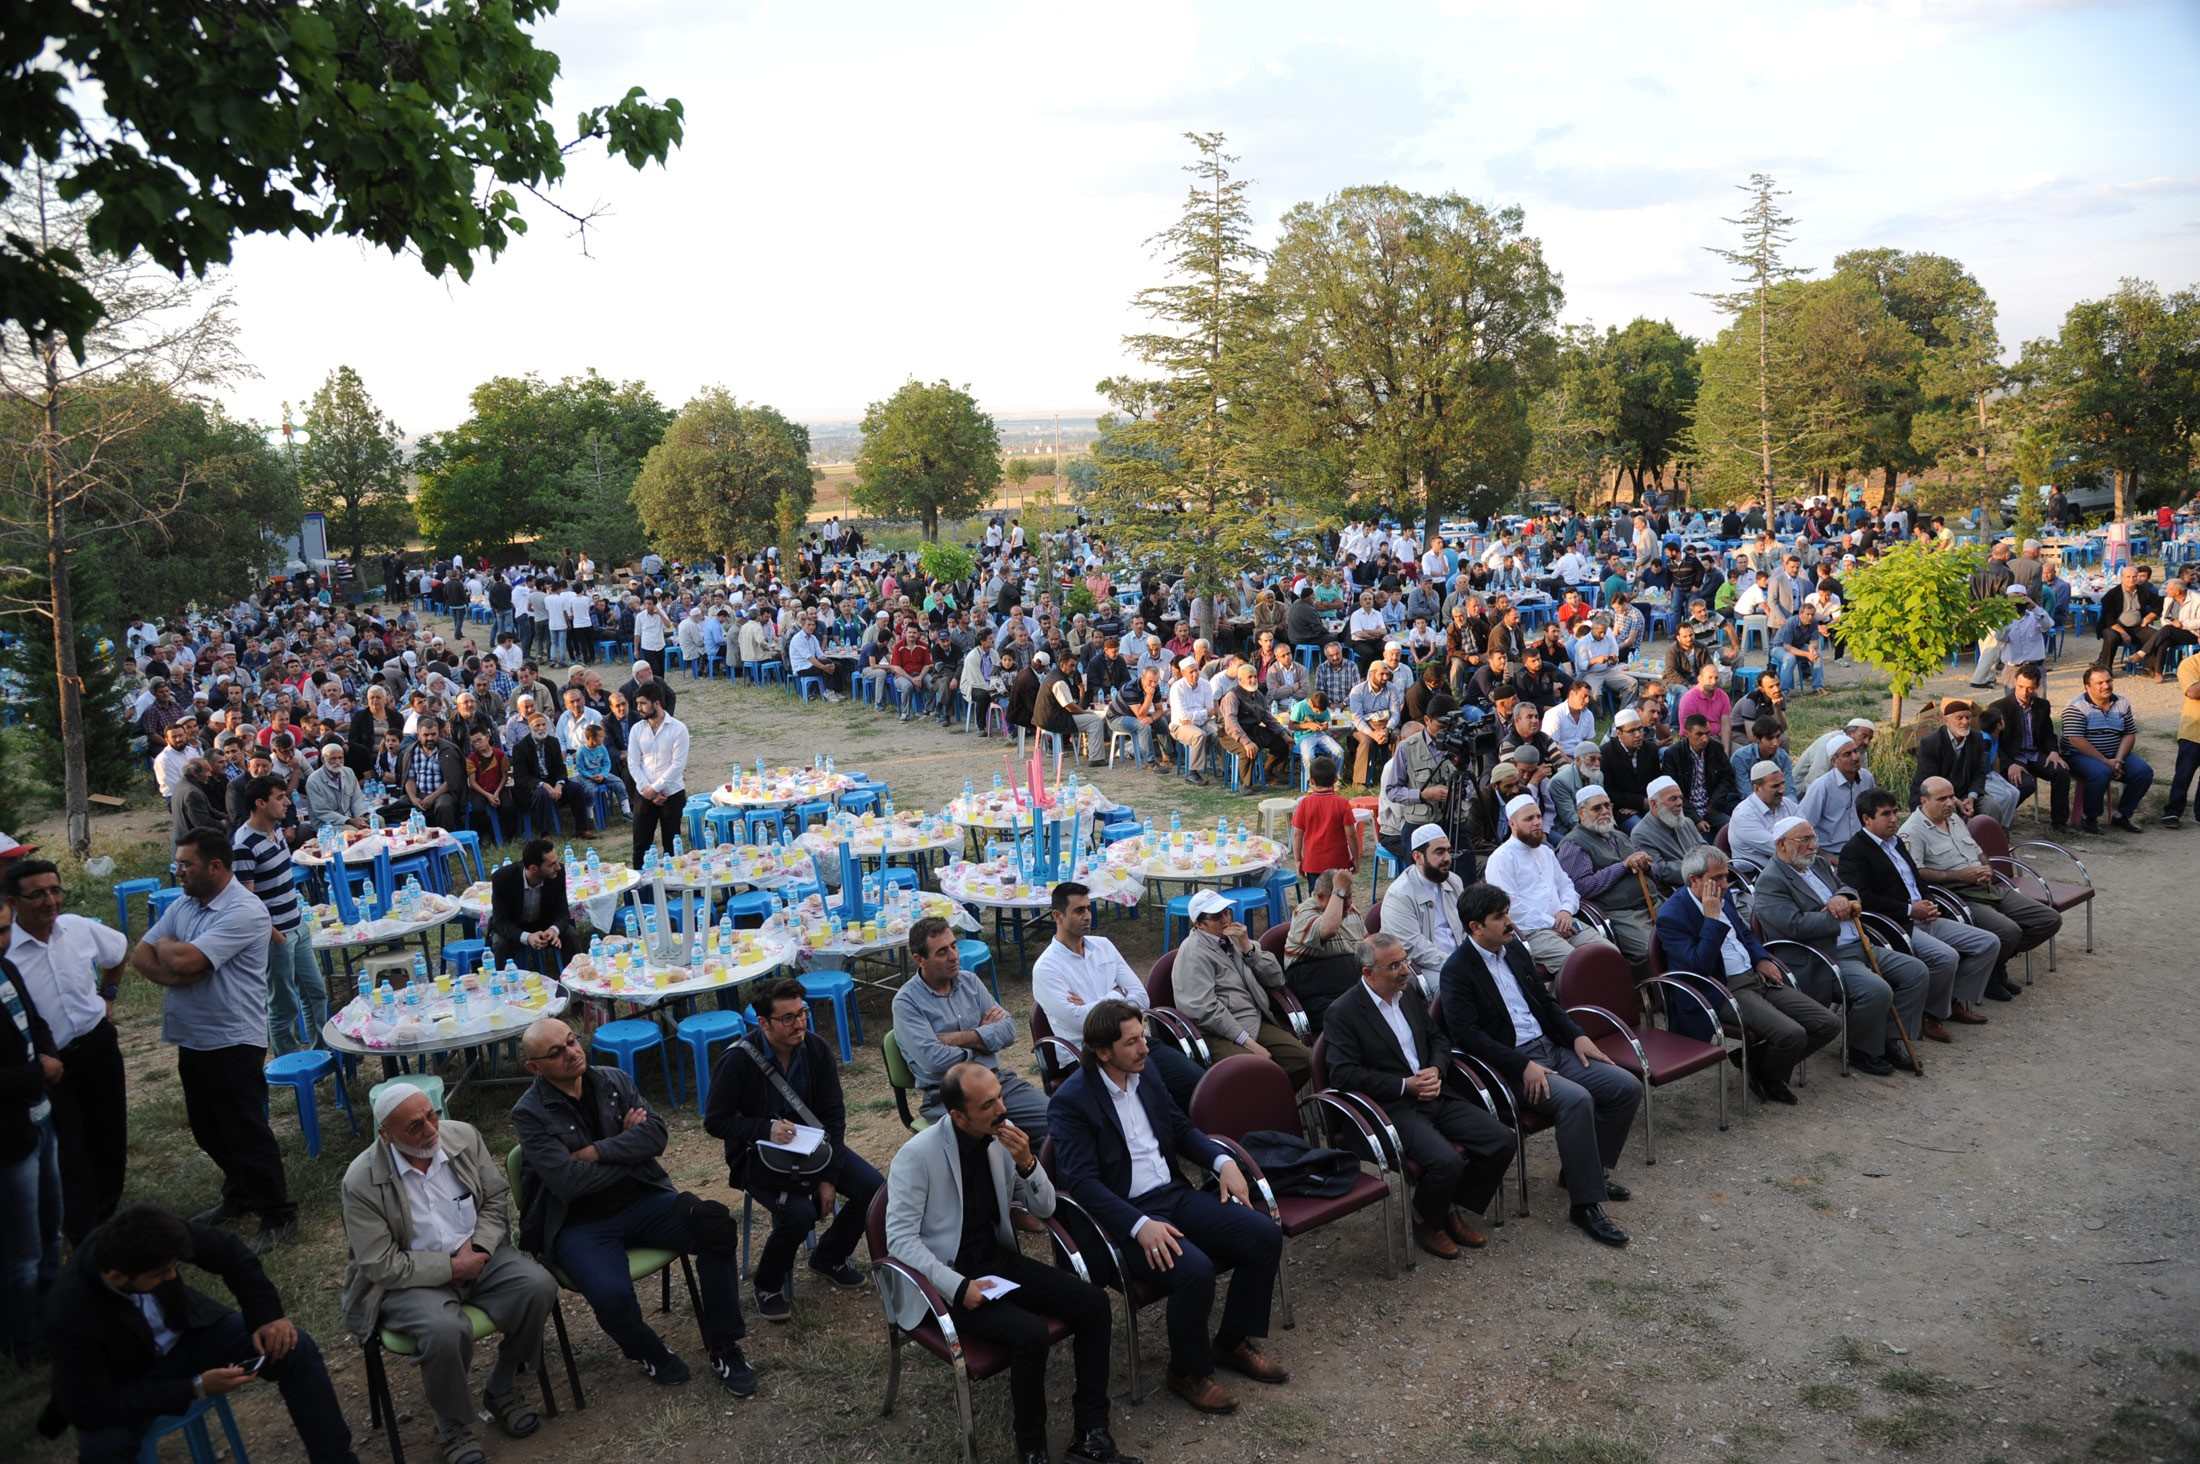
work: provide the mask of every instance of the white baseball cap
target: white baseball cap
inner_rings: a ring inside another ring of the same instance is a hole
[[[1230,902],[1220,893],[1211,889],[1203,889],[1193,895],[1188,906],[1189,916],[1194,920],[1231,910]]]

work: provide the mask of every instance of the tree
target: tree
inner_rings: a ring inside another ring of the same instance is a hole
[[[2017,503],[2012,532],[2020,543],[2038,537],[2043,521],[2043,493],[2054,477],[2054,449],[2047,425],[2039,420],[2027,423],[2018,433],[2012,455],[2012,470],[2016,480]]]
[[[1316,465],[1315,481],[1401,508],[1414,503],[1429,534],[1447,513],[1474,506],[1473,495],[1484,484],[1508,491],[1520,483],[1530,443],[1528,412],[1536,389],[1551,371],[1556,345],[1552,332],[1563,293],[1517,208],[1489,210],[1458,194],[1421,196],[1390,186],[1349,188],[1321,204],[1303,204],[1287,212],[1266,281],[1289,385],[1272,397],[1284,423],[1283,436]]]
[[[1617,417],[1613,386],[1601,340],[1592,325],[1576,324],[1562,330],[1549,379],[1531,401],[1529,416],[1531,448],[1525,474],[1547,494],[1574,505],[1587,505],[1601,496],[1616,447]]]
[[[1893,724],[1900,728],[1903,700],[1917,683],[1941,672],[1952,654],[2014,618],[2016,612],[2003,595],[1975,599],[1970,588],[1971,575],[1984,564],[1985,551],[1977,546],[1951,550],[1905,543],[1843,578],[1844,610],[1833,632],[1848,655],[1889,675]]]
[[[807,430],[766,405],[744,406],[721,388],[712,387],[688,402],[645,458],[633,487],[634,504],[653,543],[677,555],[725,553],[730,563],[779,542],[789,514],[799,527],[815,494]]]
[[[401,545],[410,538],[415,524],[404,488],[402,435],[395,424],[377,407],[357,373],[348,364],[332,371],[310,401],[305,416],[305,442],[296,460],[307,507],[329,515],[337,542],[347,546],[353,565],[363,565],[367,549]]]
[[[593,428],[584,435],[577,458],[556,480],[548,520],[536,541],[537,548],[552,553],[563,551],[586,552],[603,564],[614,565],[638,560],[646,549],[646,539],[632,500],[632,489],[641,461],[624,455]]]
[[[113,638],[95,636],[86,626],[97,621],[119,625],[120,610],[111,576],[76,561],[72,566],[71,602],[81,613],[74,632],[74,662],[78,670],[77,699],[84,714],[80,746],[88,792],[117,796],[128,793],[142,775],[143,761],[130,747],[133,734],[121,685],[121,652]],[[26,691],[25,722],[30,734],[31,766],[50,789],[65,789],[69,775],[67,740],[62,734],[62,681],[57,672],[54,638],[35,613],[22,612],[6,617],[19,636],[6,655],[7,668],[21,678]]]
[[[2006,383],[1993,299],[1959,262],[1943,255],[1874,249],[1848,252],[1835,258],[1835,274],[1867,280],[1891,317],[1909,331],[1920,347],[1914,406],[1908,428],[1906,466],[1929,467],[1982,495],[2000,490],[2006,455],[2000,451],[1990,407]],[[1886,492],[1892,500],[1896,464],[1880,464],[1888,476]]]
[[[168,616],[181,604],[219,604],[255,592],[285,556],[277,537],[298,525],[303,507],[297,476],[259,425],[229,419],[215,405],[173,396],[127,444],[116,444],[105,460],[110,479],[133,502],[156,498],[169,483],[189,483],[189,490],[177,510],[131,534],[126,571],[101,576],[113,589],[96,614],[79,614],[84,622],[112,624],[107,605],[118,615]]]
[[[560,61],[535,45],[527,27],[556,12],[558,0],[509,0],[493,5],[447,5],[421,0],[366,0],[315,6],[262,0],[16,0],[7,25],[7,103],[0,107],[0,201],[10,192],[6,172],[34,157],[53,169],[60,199],[88,204],[82,239],[66,245],[17,231],[0,238],[0,318],[35,339],[57,335],[82,362],[105,303],[90,283],[84,247],[115,258],[143,257],[178,278],[228,263],[236,235],[340,233],[416,257],[429,274],[470,278],[478,252],[495,258],[526,225],[517,194],[545,198],[579,145],[596,139],[632,168],[663,161],[684,135],[681,103],[650,104],[641,88],[580,113],[573,137],[561,139],[548,117]],[[551,204],[585,230],[589,218]]]
[[[2200,429],[2200,291],[2190,288],[2166,295],[2150,282],[2125,279],[2113,296],[2072,306],[2056,339],[2031,343],[2023,370],[2041,381],[2058,438],[2075,453],[2078,469],[2112,474],[2117,520],[2139,502],[2142,484],[2163,501],[2191,479],[2195,432]]]
[[[980,409],[968,391],[942,380],[930,384],[908,381],[888,399],[866,406],[851,498],[866,511],[885,517],[919,517],[926,540],[937,539],[941,518],[957,518],[978,511],[991,502],[1002,476],[999,438],[994,420]]]
[[[1184,169],[1194,177],[1178,222],[1149,241],[1165,259],[1168,282],[1141,290],[1133,302],[1159,328],[1125,337],[1124,344],[1154,375],[1103,379],[1096,387],[1115,409],[1101,419],[1094,457],[1101,473],[1088,502],[1110,526],[1112,541],[1133,560],[1180,565],[1193,592],[1207,595],[1204,634],[1213,635],[1213,593],[1274,545],[1269,518],[1272,498],[1264,397],[1275,379],[1269,353],[1269,305],[1256,272],[1265,256],[1252,242],[1245,181],[1233,176],[1222,133],[1189,133],[1197,157]]]
[[[957,544],[934,541],[925,543],[919,550],[919,565],[923,573],[932,580],[958,588],[971,579],[976,569],[976,556],[972,551]]]
[[[0,402],[5,407],[6,492],[0,503],[0,600],[36,612],[53,641],[58,707],[51,732],[62,743],[62,797],[68,845],[80,857],[89,851],[90,829],[78,619],[69,568],[80,550],[98,543],[111,556],[160,533],[202,481],[189,466],[171,476],[138,478],[121,471],[134,443],[173,407],[178,394],[212,389],[243,374],[224,295],[200,282],[179,281],[141,255],[100,254],[88,243],[88,209],[63,203],[41,164],[20,177],[0,208],[0,233],[47,261],[68,261],[70,291],[93,306],[71,360],[61,332],[21,323],[22,342],[0,338]]]
[[[1610,444],[1618,465],[1632,478],[1633,502],[1642,503],[1646,479],[1661,482],[1666,468],[1680,450],[1693,420],[1700,379],[1697,344],[1667,322],[1638,317],[1621,330],[1608,330],[1601,353],[1610,382],[1614,409]]]
[[[1911,445],[1911,426],[1919,407],[1919,376],[1923,346],[1917,337],[1892,315],[1869,280],[1853,274],[1782,285],[1773,296],[1789,306],[1785,313],[1794,364],[1792,388],[1781,404],[1791,465],[1830,487],[1853,469],[1868,472],[1876,468],[1885,472],[1883,508],[1892,506],[1899,474],[1923,463]]]
[[[1742,467],[1753,455],[1754,479],[1769,521],[1775,510],[1776,406],[1790,396],[1794,354],[1776,344],[1780,332],[1775,286],[1808,272],[1785,263],[1784,250],[1792,240],[1793,218],[1781,212],[1776,200],[1787,195],[1770,175],[1756,172],[1740,189],[1751,199],[1741,215],[1723,220],[1741,229],[1740,249],[1706,248],[1735,269],[1739,290],[1704,295],[1736,322],[1718,340],[1739,347],[1721,353],[1716,377],[1707,358],[1703,375],[1704,394],[1727,408],[1708,432],[1700,414],[1692,451],[1713,487],[1728,489],[1749,476]],[[1747,409],[1754,398],[1754,417]]]

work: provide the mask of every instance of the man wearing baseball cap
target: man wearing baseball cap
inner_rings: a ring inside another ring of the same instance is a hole
[[[1279,958],[1254,942],[1227,899],[1215,889],[1201,889],[1189,902],[1191,930],[1177,949],[1172,971],[1176,1008],[1199,1025],[1216,1057],[1240,1054],[1268,1057],[1284,1070],[1295,1092],[1304,1087],[1312,1071],[1311,1052],[1275,1015],[1273,993],[1286,988]]]

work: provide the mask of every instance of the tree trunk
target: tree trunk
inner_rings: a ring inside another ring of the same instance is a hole
[[[939,518],[936,506],[926,505],[922,512],[924,538],[929,542],[938,542]]]
[[[1902,724],[1903,696],[1899,692],[1892,694],[1892,713],[1891,717],[1892,727],[1895,732],[1899,732]]]
[[[58,342],[50,339],[43,346],[46,381],[42,443],[43,489],[50,588],[50,619],[54,640],[59,726],[56,730],[63,745],[65,837],[71,851],[80,861],[90,853],[88,770],[66,535],[66,505],[62,502],[58,460],[60,384],[57,363]]]
[[[2125,521],[2127,493],[2129,478],[2125,469],[2119,467],[2112,470],[2112,477],[2114,496],[2113,507],[2114,521],[2119,523]]]
[[[1422,538],[1424,543],[1438,533],[1440,527],[1437,500],[1437,485],[1431,484],[1423,473],[1420,482],[1420,492],[1424,507],[1424,525]]]

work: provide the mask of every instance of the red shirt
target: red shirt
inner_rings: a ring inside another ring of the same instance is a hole
[[[1291,825],[1302,834],[1303,846],[1299,868],[1300,875],[1310,880],[1324,870],[1351,867],[1351,832],[1355,823],[1355,811],[1348,800],[1334,791],[1315,791],[1300,799],[1291,816]]]
[[[895,647],[890,657],[891,664],[904,675],[913,679],[921,677],[930,664],[930,656],[926,647],[919,643],[906,642]]]

